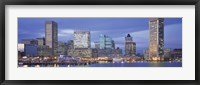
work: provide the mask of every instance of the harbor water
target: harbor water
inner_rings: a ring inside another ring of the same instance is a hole
[[[18,65],[18,67],[182,67],[182,62],[174,61],[173,62],[171,61],[153,62],[142,61],[139,61],[135,62],[101,62],[93,64],[79,65],[59,65],[55,64],[51,65]]]

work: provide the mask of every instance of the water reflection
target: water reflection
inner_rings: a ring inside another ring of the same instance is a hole
[[[121,62],[115,62],[101,61],[97,62],[99,63],[94,64],[90,64],[88,63],[84,65],[68,65],[56,64],[44,65],[46,64],[40,65],[19,65],[19,67],[182,67],[182,62],[164,61],[166,62],[161,61],[163,62],[159,61],[141,61],[127,62],[129,61],[123,62],[125,61]]]

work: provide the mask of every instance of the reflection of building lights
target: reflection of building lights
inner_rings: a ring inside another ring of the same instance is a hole
[[[107,57],[99,57],[98,60],[107,60],[109,58]]]
[[[22,58],[26,59],[24,58],[28,58],[25,56],[23,57]]]
[[[155,61],[161,60],[160,57],[152,57],[152,60]]]

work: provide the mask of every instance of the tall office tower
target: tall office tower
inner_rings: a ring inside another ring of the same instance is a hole
[[[74,34],[74,48],[90,48],[91,46],[90,35],[90,31],[82,31],[78,30],[80,31],[75,31]]]
[[[45,24],[45,43],[48,47],[49,45],[49,48],[53,49],[51,51],[51,55],[56,55],[57,51],[58,36],[58,26],[56,22],[52,21],[46,21]]]
[[[108,36],[101,34],[100,37],[100,49],[115,49],[115,44],[113,40],[111,40],[113,39]]]
[[[128,34],[125,38],[125,55],[128,56],[135,56],[136,54],[136,45],[135,41],[134,43],[130,34]]]
[[[150,39],[149,44],[149,56],[151,60],[163,60],[164,58],[163,59],[164,55],[164,18],[150,18],[149,21],[149,35],[150,33],[149,38],[150,38],[149,41]]]

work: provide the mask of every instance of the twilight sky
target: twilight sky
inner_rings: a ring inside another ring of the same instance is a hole
[[[73,40],[73,31],[76,30],[89,30],[91,33],[91,44],[93,48],[94,46],[94,41],[99,41],[99,36],[100,34],[104,34],[111,37],[115,42],[116,43],[116,47],[119,47],[124,50],[125,42],[125,37],[129,32],[133,38],[133,41],[136,42],[136,49],[137,53],[143,53],[144,50],[148,48],[149,40],[149,32],[148,23],[149,19],[147,18],[18,18],[18,42],[21,42],[22,39],[33,39],[43,37],[45,37],[45,21],[51,20],[57,22],[58,24],[58,41],[62,41],[65,42],[69,40]],[[182,18],[165,18],[164,25],[164,47],[173,49],[174,48],[182,48]]]

